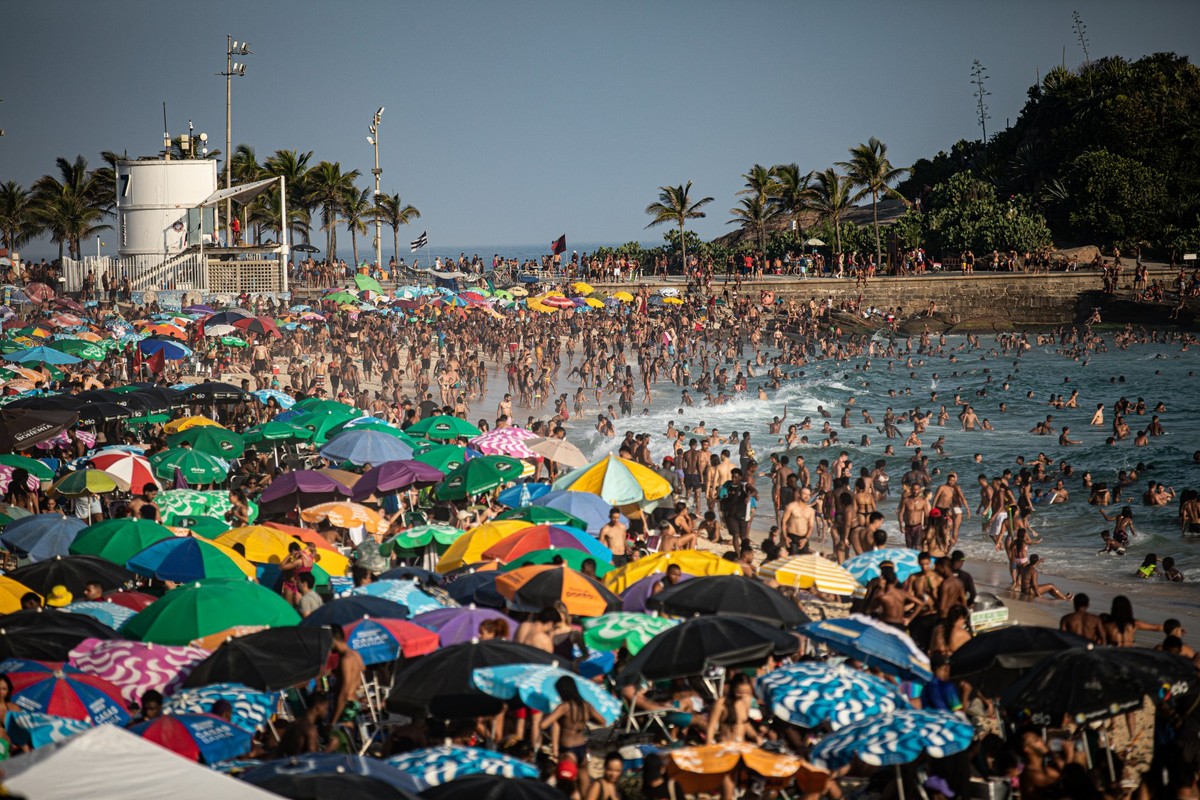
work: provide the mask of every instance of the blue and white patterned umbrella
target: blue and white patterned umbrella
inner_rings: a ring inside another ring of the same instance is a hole
[[[137,613],[131,609],[112,602],[92,601],[81,601],[70,604],[62,609],[64,611],[89,616],[116,630]]]
[[[279,406],[285,410],[292,408],[296,401],[293,397],[281,391],[269,389],[255,391],[251,394],[265,406],[270,399],[274,399]]]
[[[898,580],[903,581],[913,574],[921,571],[918,561],[919,551],[907,548],[886,548],[866,552],[845,561],[842,566],[853,575],[858,582],[864,585],[880,574],[879,564],[887,560],[894,564]]]
[[[856,758],[871,766],[896,766],[913,762],[924,752],[935,758],[941,758],[964,751],[971,745],[975,729],[966,719],[946,711],[903,709],[890,714],[869,718],[845,727],[823,738],[812,751],[811,760],[819,766],[834,770],[849,763]]]
[[[447,595],[443,597],[434,595],[425,590],[418,582],[410,580],[379,580],[372,583],[352,589],[347,595],[364,595],[384,598],[408,607],[410,614],[415,615],[447,607],[456,607],[457,603]]]
[[[776,669],[757,680],[759,695],[769,704],[775,716],[792,724],[808,728],[815,728],[826,722],[834,731],[869,717],[890,713],[907,706],[907,702],[895,692],[892,686],[874,676],[845,666],[814,662],[803,662]]]
[[[184,714],[194,714],[211,713],[212,705],[222,698],[231,704],[233,711],[231,720],[234,725],[252,733],[266,726],[276,709],[278,694],[262,692],[237,683],[219,683],[204,687],[185,690],[170,698],[164,706],[165,713]]]
[[[37,712],[23,711],[13,711],[8,713],[5,725],[9,737],[14,745],[36,748],[64,740],[75,734],[89,729],[91,725],[85,721]]]
[[[505,666],[476,668],[472,674],[472,683],[482,692],[500,699],[511,699],[518,696],[526,706],[548,714],[562,702],[556,684],[561,678],[569,678],[575,683],[583,700],[591,705],[611,726],[621,715],[621,704],[597,685],[572,672],[554,666],[527,664],[514,664]]]
[[[927,683],[933,679],[928,656],[920,650],[909,636],[901,631],[867,616],[853,614],[848,618],[817,621],[800,626],[797,631],[814,642],[818,642],[841,654],[904,679]]]
[[[512,778],[523,778],[536,779],[539,774],[535,766],[506,755],[485,749],[447,745],[416,750],[387,758],[386,763],[413,777],[428,787],[440,785],[468,775],[483,774]]]

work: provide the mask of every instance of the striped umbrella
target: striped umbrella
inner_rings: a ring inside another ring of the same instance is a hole
[[[824,644],[832,650],[906,680],[915,680],[926,683],[933,679],[929,658],[906,633],[870,617],[853,613],[849,618],[816,621],[801,626],[797,632],[813,641]]]
[[[453,607],[458,604],[448,596],[442,597],[431,594],[428,587],[423,587],[416,581],[379,580],[353,589],[346,594],[351,596],[362,595],[384,598],[408,607],[411,614],[419,614],[448,607]]]
[[[87,615],[114,629],[118,628],[137,612],[116,603],[103,601],[80,601],[65,606],[62,610],[66,612]]]
[[[841,565],[856,578],[858,582],[864,585],[880,574],[880,565],[885,561],[890,562],[895,566],[897,578],[901,582],[921,570],[918,560],[918,551],[907,548],[886,548],[865,552],[846,561]]]
[[[512,427],[494,429],[473,438],[469,440],[472,445],[484,454],[493,455],[506,455],[518,458],[538,458],[537,454],[528,445],[529,440],[538,439],[538,435],[527,429]]]
[[[214,704],[220,700],[226,700],[232,707],[232,723],[241,729],[252,733],[265,727],[275,712],[279,694],[258,691],[238,683],[219,683],[195,689],[185,690],[171,697],[164,706],[164,712],[171,714],[210,714]]]
[[[484,749],[450,745],[410,751],[387,759],[386,763],[415,778],[427,786],[437,786],[468,775],[482,774],[512,778],[536,779],[539,774],[535,766],[507,755]]]
[[[822,739],[811,752],[814,763],[833,769],[846,765],[856,758],[871,766],[897,766],[913,762],[926,752],[933,758],[943,758],[964,751],[972,742],[974,731],[972,724],[964,718],[946,711],[934,710],[901,709],[889,714],[874,716],[844,727]]]
[[[629,505],[661,499],[670,496],[672,489],[670,483],[656,472],[640,464],[610,454],[602,459],[567,474],[554,482],[554,488],[593,493],[612,505]]]
[[[212,654],[205,649],[188,646],[169,646],[119,640],[102,641],[97,639],[85,639],[70,652],[70,663],[81,671],[107,680],[118,688],[123,699],[130,704],[139,703],[143,694],[151,689],[168,696],[179,686],[194,667]]]
[[[844,666],[815,662],[802,662],[775,669],[757,680],[759,696],[769,704],[775,716],[792,724],[812,729],[826,722],[835,730],[876,715],[890,713],[908,706],[891,685],[870,674]]]
[[[805,589],[813,589],[828,594],[851,596],[859,587],[853,575],[844,568],[819,555],[807,554],[778,559],[764,564],[760,567],[759,576],[772,579],[782,585]]]
[[[92,466],[126,483],[134,493],[141,493],[144,487],[150,484],[162,488],[153,473],[149,460],[141,455],[119,450],[105,450],[93,455],[89,460]]]
[[[439,645],[438,633],[404,620],[363,618],[345,626],[346,644],[359,653],[366,665],[371,665],[392,662],[402,657],[412,658],[433,652]]]
[[[591,681],[585,679],[573,672],[551,665],[523,664],[512,664],[500,666],[477,668],[472,672],[472,684],[484,693],[503,700],[519,698],[525,706],[549,714],[562,702],[557,686],[558,682],[565,678],[574,682],[582,699],[604,718],[607,724],[613,724],[621,714],[621,704],[612,696]]]
[[[23,709],[99,724],[112,723],[124,726],[130,719],[118,687],[103,679],[66,665],[55,665],[24,659],[8,659],[0,664],[0,673],[5,674],[11,682],[14,692],[12,700]]]
[[[53,743],[62,741],[91,727],[90,722],[38,712],[24,711],[13,711],[8,713],[5,725],[6,730],[12,743],[21,747],[39,748]]]

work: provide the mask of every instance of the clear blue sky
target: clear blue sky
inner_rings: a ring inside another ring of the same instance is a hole
[[[82,154],[95,166],[104,148],[147,156],[161,147],[162,101],[167,100],[171,133],[185,132],[188,119],[223,147],[225,34],[251,42],[246,76],[234,79],[234,144],[248,143],[262,160],[277,148],[297,148],[362,171],[366,187],[372,158],[365,131],[375,108],[385,106],[381,145],[384,189],[419,207],[432,240],[449,245],[546,242],[566,231],[569,241],[659,240],[643,212],[661,185],[693,181],[696,196],[713,195],[709,216],[693,226],[706,239],[725,232],[742,174],[754,163],[798,162],[807,171],[844,158],[848,147],[875,135],[887,143],[894,164],[904,165],[979,134],[969,76],[972,58],[980,58],[990,72],[991,131],[1016,117],[1036,76],[1064,60],[1073,67],[1084,59],[1072,28],[1072,8],[1082,12],[1093,58],[1116,53],[1133,59],[1160,50],[1193,55],[1200,16],[1198,2],[1007,0],[1003,2],[760,2],[514,1],[510,2],[272,1],[184,3],[5,0],[1,6],[9,50],[0,78],[0,179],[28,184],[54,167],[54,157]],[[35,245],[26,252],[52,254],[50,245]]]

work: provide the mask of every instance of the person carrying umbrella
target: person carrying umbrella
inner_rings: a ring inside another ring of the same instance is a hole
[[[580,794],[588,798],[591,781],[587,766],[588,734],[588,722],[595,722],[601,725],[607,724],[606,720],[589,704],[583,699],[573,678],[563,676],[554,685],[562,701],[553,711],[546,715],[537,723],[540,731],[553,728],[551,738],[553,751],[559,759],[558,774],[561,779],[571,780],[577,775]]]

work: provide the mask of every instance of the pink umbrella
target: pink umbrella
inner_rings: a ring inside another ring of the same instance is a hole
[[[209,651],[194,646],[171,646],[120,640],[104,641],[88,637],[69,653],[70,663],[81,671],[104,679],[117,686],[123,699],[131,703],[140,703],[142,695],[147,691],[153,689],[167,696],[180,686],[194,667],[211,655]]]
[[[147,484],[161,486],[154,476],[149,462],[145,457],[137,454],[118,450],[111,450],[95,454],[90,460],[93,466],[128,483],[135,493],[140,493]]]
[[[492,455],[507,455],[517,458],[526,458],[535,459],[539,458],[538,454],[530,449],[527,442],[531,439],[538,438],[537,434],[522,428],[509,427],[494,429],[471,439],[470,443],[477,449],[485,454]]]
[[[32,299],[37,302],[45,302],[54,298],[54,292],[48,285],[38,282],[27,284],[24,288],[25,293]]]
[[[0,465],[0,494],[6,494],[11,483],[14,467],[7,465]],[[27,480],[27,488],[31,491],[37,492],[40,488],[40,480],[30,473]]]
[[[61,327],[74,327],[84,324],[84,320],[73,314],[65,313],[61,313],[50,319],[49,323]]]

